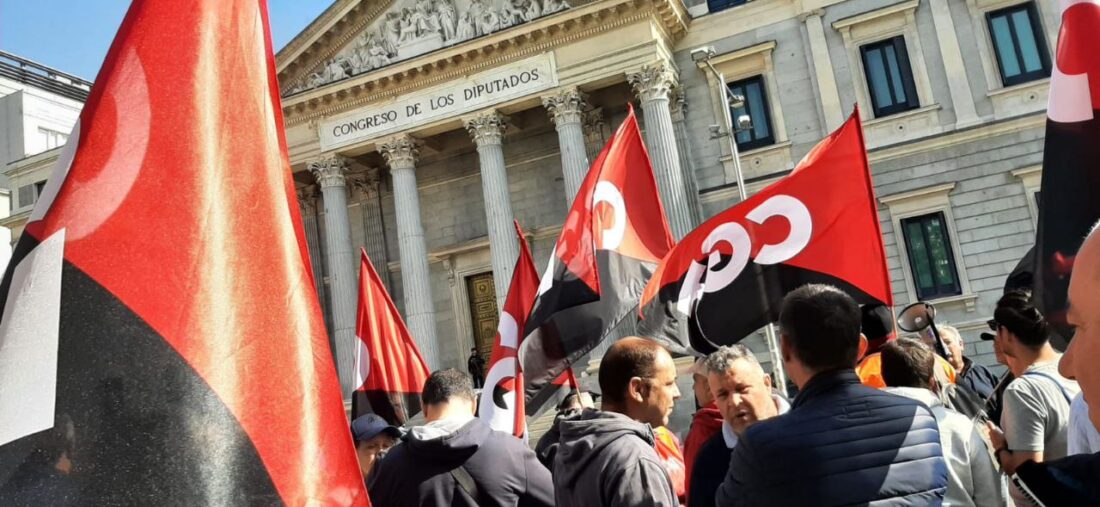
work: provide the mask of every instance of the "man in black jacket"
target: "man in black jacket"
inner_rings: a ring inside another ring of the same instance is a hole
[[[727,476],[717,493],[718,505],[816,506],[869,504],[884,505],[939,505],[945,494],[948,470],[942,455],[936,420],[929,409],[918,402],[862,385],[853,368],[861,345],[859,308],[851,297],[834,287],[814,284],[801,287],[786,296],[780,315],[781,354],[787,373],[800,389],[789,413],[749,426],[733,451]]]
[[[378,465],[368,491],[374,506],[554,506],[554,497],[550,474],[537,460],[534,453],[520,440],[511,435],[494,431],[482,420],[474,417],[475,398],[470,378],[457,370],[449,369],[434,372],[425,383],[422,396],[426,425],[412,428],[405,442],[394,447]]]

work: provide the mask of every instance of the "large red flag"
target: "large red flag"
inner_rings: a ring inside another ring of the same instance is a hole
[[[261,0],[133,1],[74,130],[14,252],[0,290],[0,505],[78,504],[83,505],[367,504],[309,266],[288,162],[265,3]]]
[[[567,216],[546,272],[541,279],[537,298],[526,326],[520,354],[527,392],[527,414],[533,415],[545,407],[550,398],[547,394],[558,390],[553,382],[575,361],[594,347],[636,307],[642,291],[654,268],[673,243],[659,198],[648,154],[642,140],[632,107],[627,117],[592,165]]]
[[[353,403],[353,417],[366,412],[363,400],[367,401],[371,410],[394,425],[402,425],[421,410],[420,395],[430,372],[420,352],[367,255],[361,247],[361,266],[359,280],[359,298],[356,333],[360,340],[356,360],[357,387]]]
[[[788,176],[711,219],[692,231],[664,258],[642,295],[642,328],[651,336],[674,348],[709,352],[719,345],[734,344],[775,319],[785,293],[807,283],[827,283],[839,287],[863,303],[892,304],[892,295],[871,177],[857,111],[840,128],[818,144]]]
[[[1038,230],[1033,258],[1034,294],[1037,304],[1065,337],[1073,336],[1065,321],[1069,277],[1075,256],[1083,238],[1100,217],[1100,91],[1100,0],[1060,2],[1061,25],[1050,86],[1045,142]]]
[[[510,433],[521,438],[526,432],[523,379],[518,353],[523,330],[536,296],[539,279],[526,239],[517,221],[515,224],[520,250],[498,325],[498,333],[495,339],[479,408],[479,416],[487,421],[494,430]]]

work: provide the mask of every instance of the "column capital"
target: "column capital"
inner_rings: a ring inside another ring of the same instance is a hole
[[[556,126],[572,123],[582,123],[585,111],[588,107],[586,95],[575,87],[571,87],[559,90],[541,98],[542,104],[548,111],[552,120]]]
[[[815,17],[819,18],[823,17],[825,12],[824,9],[819,8],[800,13],[798,16],[799,21],[804,23],[808,18]]]
[[[317,185],[311,185],[313,184],[301,186],[296,188],[296,194],[299,205],[303,213],[311,215],[316,214],[318,207],[317,200],[318,194],[319,196]]]
[[[308,169],[315,177],[322,189],[333,187],[342,187],[346,186],[346,181],[347,161],[345,157],[333,154],[319,158],[308,163]]]
[[[379,194],[381,180],[380,175],[380,171],[376,168],[367,168],[367,169],[356,171],[348,174],[348,181],[352,189],[360,193],[363,197],[370,198]]]
[[[677,122],[677,123],[685,121],[685,117],[688,109],[688,102],[682,89],[676,89],[673,93],[670,99],[670,111],[673,122]]]
[[[628,73],[627,78],[638,97],[643,103],[668,98],[673,89],[678,86],[678,79],[676,71],[668,63],[662,62],[644,65],[639,71]]]
[[[495,110],[489,110],[463,118],[463,125],[469,132],[473,140],[478,146],[493,145],[498,145],[502,144],[503,133],[506,127],[506,121],[505,117]]]
[[[379,150],[391,169],[414,169],[420,153],[419,144],[417,140],[411,136],[406,134],[401,134],[388,139],[379,146]]]

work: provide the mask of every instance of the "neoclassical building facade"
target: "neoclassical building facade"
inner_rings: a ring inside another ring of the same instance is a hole
[[[517,251],[512,219],[523,225],[539,265],[545,264],[571,200],[595,155],[633,103],[640,120],[671,230],[679,238],[704,219],[738,202],[733,162],[721,123],[720,85],[746,98],[733,117],[748,116],[752,124],[735,132],[749,193],[785,175],[810,148],[860,106],[897,304],[930,300],[940,309],[940,321],[957,324],[967,339],[967,352],[981,363],[993,364],[991,347],[975,339],[1011,270],[1034,240],[1048,81],[1059,17],[1053,0],[710,0],[464,0],[338,0],[277,55],[290,153],[315,274],[345,388],[354,344],[358,248],[364,248],[382,275],[431,368],[462,367],[472,347],[488,355]],[[726,80],[721,84],[690,57],[693,49],[712,46],[712,62]],[[747,341],[767,368],[770,363],[762,338]]]

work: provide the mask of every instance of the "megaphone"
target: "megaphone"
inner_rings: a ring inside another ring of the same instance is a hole
[[[948,353],[946,346],[942,340],[934,322],[936,313],[936,309],[932,304],[925,302],[917,302],[907,306],[900,312],[896,322],[899,328],[906,332],[921,333],[928,330],[933,338],[936,352],[942,357],[948,358]]]

